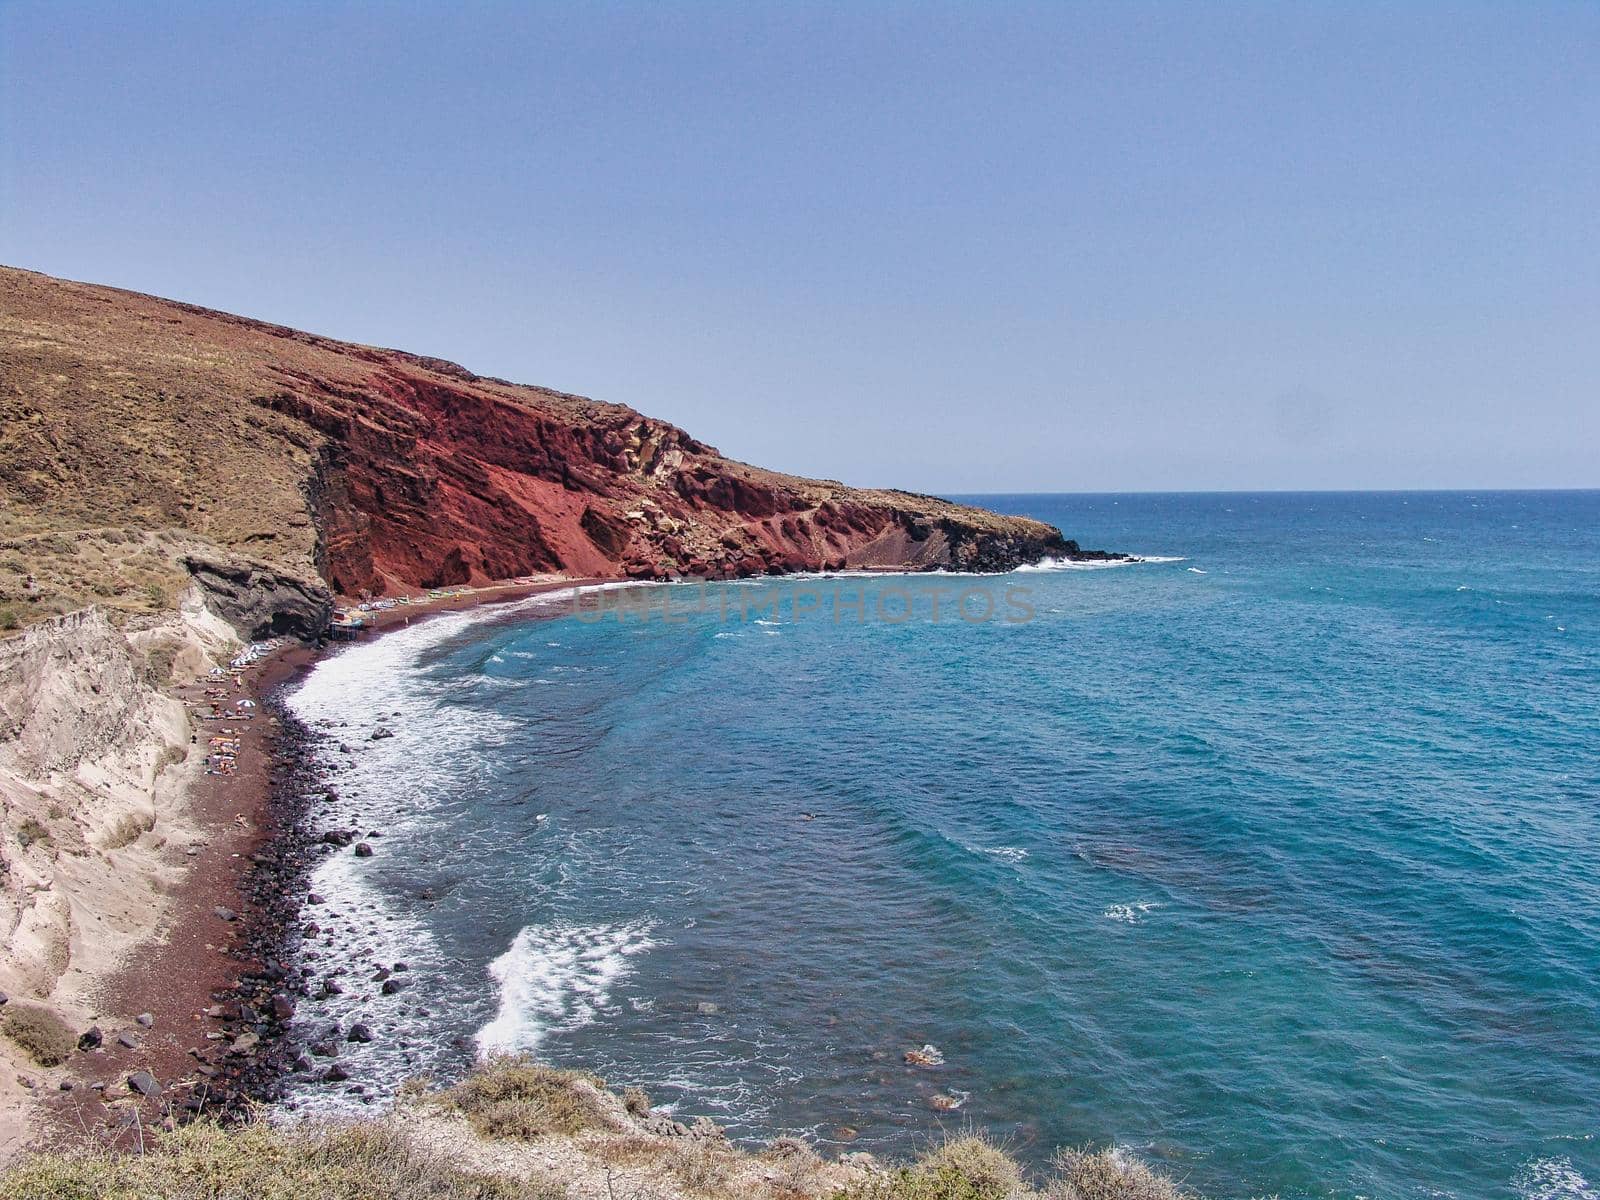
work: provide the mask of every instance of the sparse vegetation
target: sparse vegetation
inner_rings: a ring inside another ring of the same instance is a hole
[[[1057,1176],[1048,1189],[1051,1200],[1189,1200],[1190,1195],[1173,1180],[1113,1150],[1081,1150],[1063,1151],[1057,1154],[1055,1161]]]
[[[485,1137],[525,1141],[553,1134],[572,1134],[604,1124],[597,1094],[604,1094],[605,1082],[589,1074],[549,1067],[522,1056],[495,1057],[456,1086],[437,1095],[439,1104],[464,1114],[475,1130]]]
[[[117,1153],[100,1146],[29,1156],[0,1176],[0,1200],[100,1200],[105,1197],[176,1200],[566,1200],[567,1196],[607,1200],[1192,1200],[1173,1182],[1113,1151],[1073,1151],[1058,1156],[1055,1175],[1040,1186],[1031,1184],[1020,1165],[995,1144],[972,1134],[944,1141],[907,1166],[889,1167],[861,1154],[852,1162],[827,1162],[799,1138],[781,1138],[759,1153],[739,1149],[707,1120],[662,1132],[633,1088],[626,1099],[609,1092],[595,1076],[543,1066],[523,1056],[495,1059],[454,1087],[434,1091],[424,1078],[402,1086],[398,1111],[387,1117],[284,1127],[260,1122],[225,1129],[203,1122],[164,1134],[146,1130],[139,1152]]]
[[[95,1200],[102,1197],[137,1197],[141,1200],[560,1200],[564,1190],[545,1181],[520,1181],[464,1171],[438,1154],[424,1152],[386,1121],[364,1121],[338,1125],[313,1125],[289,1132],[258,1123],[228,1131],[205,1123],[147,1139],[148,1153],[116,1154],[103,1150],[31,1156],[0,1178],[0,1200]]]
[[[1037,1187],[1030,1183],[1019,1164],[995,1144],[979,1136],[969,1135],[947,1141],[924,1155],[913,1164],[870,1177],[867,1182],[834,1200],[1194,1200],[1171,1179],[1112,1149],[1064,1151],[1055,1157],[1056,1174]]]
[[[48,829],[34,817],[27,817],[18,823],[16,830],[16,835],[21,846],[26,849],[36,843],[50,843],[50,835]]]
[[[0,1031],[41,1067],[54,1067],[66,1062],[76,1046],[77,1034],[53,1009],[44,1006],[13,1001],[5,1007],[4,1021],[0,1023]]]

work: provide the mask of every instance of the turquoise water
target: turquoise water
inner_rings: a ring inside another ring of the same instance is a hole
[[[991,497],[984,504],[1053,521],[1082,543],[1172,559],[1133,566],[958,577],[784,581],[610,592],[578,614],[569,599],[423,623],[327,661],[292,703],[351,753],[326,750],[341,798],[330,813],[384,831],[372,860],[338,855],[319,871],[319,962],[405,959],[413,986],[395,998],[348,992],[303,1011],[307,1025],[359,1013],[381,1032],[353,1074],[374,1089],[413,1069],[458,1070],[480,1049],[521,1048],[647,1086],[655,1099],[758,1137],[795,1129],[853,1149],[912,1150],[940,1130],[985,1125],[1037,1162],[1058,1144],[1117,1143],[1215,1196],[1596,1197],[1600,1174],[1600,493]],[[908,1066],[904,1053],[928,1043],[944,1065]],[[349,1102],[307,1083],[303,1103]],[[365,741],[380,720],[398,736]]]

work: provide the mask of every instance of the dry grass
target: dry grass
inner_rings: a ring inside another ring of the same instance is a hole
[[[456,1087],[433,1092],[422,1079],[402,1089],[403,1105],[390,1117],[282,1128],[256,1123],[225,1130],[204,1122],[167,1134],[146,1133],[142,1155],[99,1148],[27,1156],[0,1177],[1,1200],[530,1200],[753,1200],[1192,1200],[1173,1182],[1113,1151],[1073,1151],[1058,1155],[1054,1177],[1037,1186],[1003,1149],[975,1134],[951,1138],[904,1167],[882,1167],[866,1156],[852,1164],[826,1162],[804,1141],[784,1137],[758,1153],[738,1149],[709,1121],[665,1137],[649,1122],[630,1123],[622,1099],[604,1091],[596,1077],[511,1057],[493,1060]],[[417,1138],[417,1122],[430,1108],[463,1117],[484,1143],[455,1123],[432,1123],[432,1134]]]
[[[49,1007],[12,1001],[6,1006],[4,1019],[0,1026],[0,1032],[26,1052],[32,1060],[42,1067],[55,1067],[67,1061],[77,1045],[77,1033]]]
[[[591,1089],[605,1090],[605,1083],[593,1075],[544,1066],[520,1055],[494,1058],[456,1086],[437,1095],[439,1104],[464,1114],[475,1130],[483,1137],[524,1141],[551,1135],[572,1134],[606,1125]]]
[[[105,1196],[143,1200],[561,1200],[564,1190],[544,1180],[528,1182],[462,1171],[442,1156],[421,1152],[395,1128],[383,1121],[360,1121],[284,1131],[259,1123],[228,1131],[209,1124],[191,1125],[172,1134],[153,1136],[147,1154],[117,1154],[100,1150],[30,1156],[0,1179],[0,1200],[96,1200]]]
[[[1089,1151],[1088,1150],[1059,1151],[1055,1159],[1057,1176],[1048,1189],[1051,1200],[1184,1200],[1189,1195],[1176,1182],[1113,1150]]]
[[[970,1135],[946,1141],[911,1164],[877,1176],[833,1200],[1193,1200],[1192,1196],[1167,1177],[1114,1150],[1060,1152],[1054,1162],[1055,1174],[1037,1188],[1028,1180],[1019,1164],[1000,1148],[981,1136]]]

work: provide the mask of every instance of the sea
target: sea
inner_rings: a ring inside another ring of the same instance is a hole
[[[365,1021],[375,1040],[342,1053],[350,1083],[293,1082],[288,1103],[310,1112],[362,1107],[413,1074],[449,1079],[484,1054],[524,1052],[638,1086],[684,1121],[704,1114],[749,1141],[797,1132],[832,1150],[908,1156],[948,1134],[984,1128],[1038,1169],[1057,1147],[1115,1146],[1212,1197],[1600,1198],[1600,491],[1299,494],[984,495],[961,499],[1051,522],[1084,545],[1142,556],[1123,566],[1052,563],[1003,575],[840,575],[585,589],[429,618],[322,660],[286,702],[313,732],[332,797],[315,799],[314,822],[360,828],[375,853],[331,852],[315,870],[300,957],[344,990],[301,1006],[300,1033]]]

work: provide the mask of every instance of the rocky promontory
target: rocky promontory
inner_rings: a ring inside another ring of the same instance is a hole
[[[730,577],[849,567],[999,571],[1048,557],[1097,558],[1048,525],[920,495],[789,476],[734,461],[680,429],[623,406],[483,377],[437,358],[354,344],[145,295],[0,267],[0,623],[18,624],[91,604],[131,613],[169,611],[193,578],[247,634],[304,632],[324,620],[331,594],[358,596],[558,574],[586,578]]]

